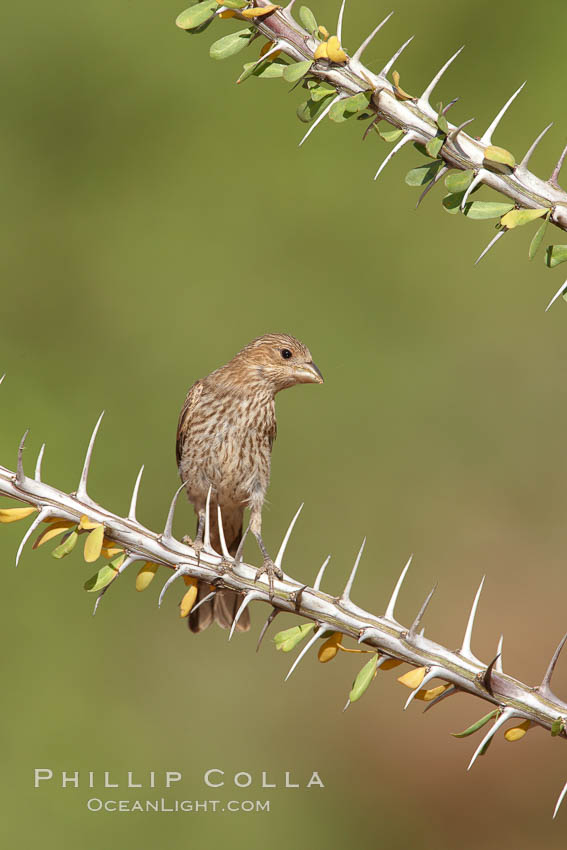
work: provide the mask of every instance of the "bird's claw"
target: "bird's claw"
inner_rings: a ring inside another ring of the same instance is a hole
[[[283,573],[281,569],[273,563],[274,562],[269,557],[265,558],[262,566],[257,571],[255,577],[255,581],[258,581],[265,572],[268,576],[269,592],[270,599],[274,594],[274,576],[281,580],[283,579]]]
[[[204,548],[204,543],[198,536],[194,541],[189,535],[185,535],[182,539],[182,543],[191,547],[196,552],[198,565],[200,565],[200,561],[201,553]]]

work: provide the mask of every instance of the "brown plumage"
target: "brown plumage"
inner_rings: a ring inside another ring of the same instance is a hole
[[[270,559],[261,537],[261,513],[269,481],[271,452],[276,435],[275,394],[298,383],[322,383],[323,379],[306,346],[288,334],[268,334],[252,341],[225,365],[198,381],[190,388],[179,418],[176,451],[179,473],[198,517],[197,535],[194,544],[198,550],[202,545],[207,495],[212,486],[210,511],[211,543],[216,552],[221,552],[217,519],[217,504],[221,509],[223,529],[229,552],[234,556],[242,538],[244,508],[250,507],[250,528],[258,542],[265,562],[256,577],[266,572],[272,589],[275,575],[281,578],[282,574]],[[188,617],[191,631],[200,632],[214,620],[225,628],[231,627],[240,599],[239,595],[229,590],[222,590]],[[243,631],[251,627],[247,609],[236,625]],[[210,592],[208,585],[200,584],[198,601]]]

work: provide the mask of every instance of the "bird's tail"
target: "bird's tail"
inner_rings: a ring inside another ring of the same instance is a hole
[[[208,627],[213,621],[225,629],[230,629],[242,600],[241,595],[233,591],[225,589],[218,590],[213,598],[202,604],[197,609],[196,605],[211,592],[211,587],[207,583],[199,582],[197,598],[195,604],[196,609],[189,614],[188,625],[192,633],[199,633]],[[229,553],[234,556],[242,539],[243,510],[237,509],[229,511],[222,510],[223,529]],[[210,522],[211,544],[215,551],[221,552],[219,529],[217,519],[217,511],[211,508],[210,515]],[[248,631],[250,627],[250,618],[248,608],[241,616],[236,626],[237,631]]]

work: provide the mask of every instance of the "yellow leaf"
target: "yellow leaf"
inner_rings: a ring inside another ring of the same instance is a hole
[[[100,523],[89,519],[87,515],[82,515],[80,519],[79,526],[78,525],[79,530],[92,530],[99,526]]]
[[[101,550],[101,554],[105,559],[110,559],[124,552],[124,549],[116,544],[109,546],[102,546]]]
[[[434,688],[428,689],[423,689],[418,692],[415,696],[415,698],[427,702],[432,700],[443,693],[446,690],[452,686],[448,683]]]
[[[104,527],[102,524],[98,524],[94,529],[90,531],[85,542],[84,551],[84,558],[87,563],[91,563],[97,560],[101,553],[104,535]]]
[[[181,601],[180,606],[180,617],[183,618],[187,617],[191,610],[196,600],[198,591],[197,584],[196,582],[195,584],[190,586]]]
[[[321,42],[317,47],[314,53],[314,60],[323,59],[328,59],[327,45],[325,42]]]
[[[264,16],[282,7],[272,4],[271,5],[262,7],[245,9],[240,12],[241,16],[247,19],[252,19]]]
[[[136,577],[136,590],[140,592],[146,589],[152,581],[158,569],[158,565],[151,562],[146,562],[140,569]]]
[[[520,724],[516,727],[507,730],[504,735],[505,739],[510,742],[514,742],[523,738],[526,733],[532,724],[530,720],[526,720]]]
[[[400,75],[397,71],[393,71],[392,76],[394,87],[396,97],[401,100],[410,100],[415,99],[402,89],[399,85]]]
[[[64,531],[70,528],[75,527],[76,523],[71,521],[61,520],[57,520],[49,525],[47,529],[40,534],[34,543],[32,548],[35,549],[62,533]]]
[[[24,508],[9,508],[0,510],[0,523],[5,524],[17,521],[25,518],[29,516],[37,510],[35,507],[28,507]]]
[[[340,63],[344,63],[348,60],[348,56],[341,47],[339,40],[336,36],[331,36],[327,42],[327,53],[328,57],[332,62],[340,64]]]
[[[549,208],[537,208],[535,209],[514,209],[504,215],[500,222],[502,226],[508,229],[512,229],[518,226],[529,223],[532,221],[544,216],[550,211]]]
[[[426,667],[421,667],[419,668],[415,668],[409,671],[398,678],[398,681],[402,684],[411,689],[419,688],[425,676],[427,669]]]
[[[398,659],[391,658],[388,659],[380,665],[380,670],[387,671],[399,666],[405,662]]]
[[[484,150],[484,162],[496,167],[500,166],[504,166],[505,170],[510,169],[514,169],[516,163],[514,155],[509,151],[498,146],[490,145]]]
[[[183,580],[186,586],[196,586],[198,583],[198,579],[194,577],[188,575],[184,575]]]
[[[235,17],[236,13],[235,11],[230,9],[227,9],[219,13],[218,17],[222,19],[226,19],[230,18]],[[219,2],[219,0],[216,1]]]
[[[319,34],[322,36],[325,41],[329,38],[329,33],[327,29],[323,25],[319,25],[318,30]]]
[[[265,55],[273,46],[274,42],[268,40],[264,45],[261,50],[259,56],[261,57]]]
[[[335,632],[331,637],[324,641],[318,652],[318,660],[322,663],[326,663],[333,659],[338,654],[338,645],[340,642],[342,635],[340,632]]]

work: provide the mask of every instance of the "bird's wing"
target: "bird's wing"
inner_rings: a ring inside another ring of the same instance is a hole
[[[177,465],[179,466],[181,459],[183,448],[193,411],[203,391],[203,385],[202,381],[197,381],[190,389],[187,395],[185,402],[181,411],[178,423],[176,445],[176,453]]]

